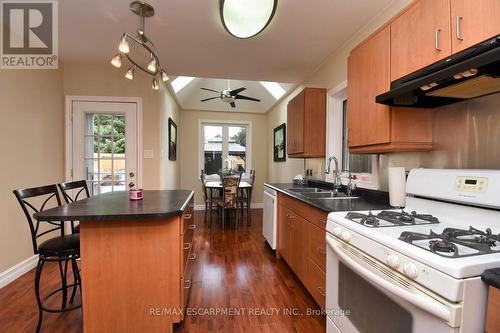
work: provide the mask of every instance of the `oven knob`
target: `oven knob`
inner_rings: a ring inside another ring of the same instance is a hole
[[[413,263],[412,264],[411,262],[404,265],[404,269],[403,269],[405,274],[412,279],[413,279],[417,278],[418,274],[418,270],[417,266]]]
[[[341,237],[342,233],[342,228],[338,227],[335,227],[333,230],[333,234],[337,237]]]
[[[341,237],[344,241],[349,242],[351,239],[351,233],[348,231],[344,231],[343,233],[342,231]]]
[[[393,254],[389,254],[388,256],[387,254],[386,260],[387,264],[391,267],[395,269],[397,269],[400,265],[399,257],[398,256]]]

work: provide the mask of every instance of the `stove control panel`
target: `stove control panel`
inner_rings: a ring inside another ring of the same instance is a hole
[[[488,187],[488,177],[481,177],[460,176],[456,178],[455,186],[455,190],[459,192],[482,193],[486,192]]]

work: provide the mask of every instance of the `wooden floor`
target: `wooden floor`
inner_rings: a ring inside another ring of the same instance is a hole
[[[188,305],[186,320],[174,328],[176,333],[215,332],[289,332],[306,333],[325,332],[325,316],[308,316],[308,309],[318,309],[317,305],[285,263],[275,258],[274,253],[262,239],[262,210],[252,210],[252,224],[249,228],[246,224],[236,227],[234,221],[228,223],[223,231],[215,218],[211,228],[204,222],[204,212],[195,212],[196,223],[198,227],[195,234],[195,247],[198,257],[194,268],[192,289]],[[0,290],[0,332],[34,332],[38,315],[33,289],[34,272],[32,271]],[[41,332],[62,333],[82,332],[81,310],[77,310],[63,314],[45,314]],[[58,281],[58,272],[55,265],[46,268],[43,286],[46,290],[54,289]]]

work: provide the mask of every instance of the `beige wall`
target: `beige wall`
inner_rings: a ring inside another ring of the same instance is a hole
[[[413,0],[396,0],[389,6],[362,28],[350,39],[339,48],[329,57],[324,62],[317,70],[286,98],[275,106],[268,114],[268,132],[272,134],[272,129],[286,121],[286,106],[289,100],[301,91],[305,87],[321,87],[330,90],[347,80],[347,59],[351,49],[358,44],[391,18]],[[287,159],[287,163],[275,163],[269,159],[268,166],[269,182],[289,181],[294,175],[304,172],[303,160],[299,159]],[[308,161],[308,168],[321,170],[322,164],[317,161]],[[268,141],[268,149],[272,149],[272,136]],[[402,161],[407,161],[403,157]]]
[[[143,148],[154,150],[154,159],[143,159],[143,184],[145,189],[174,189],[179,187],[179,159],[175,162],[168,160],[167,136],[169,116],[179,125],[179,113],[177,105],[162,83],[159,93],[152,91],[150,78],[138,72],[133,82],[123,79],[123,70],[117,70],[108,64],[98,65],[64,64],[60,70],[0,70],[0,126],[2,137],[0,144],[6,163],[1,163],[0,172],[2,187],[0,193],[0,209],[2,213],[2,221],[0,225],[0,273],[33,255],[29,229],[21,210],[12,193],[13,189],[58,183],[64,179],[64,95],[115,96],[141,97],[143,105]]]
[[[123,78],[124,69],[116,69],[108,64],[98,65],[76,64],[63,64],[64,95],[105,96],[115,96],[138,97],[142,98],[143,112],[143,149],[148,150],[153,150],[153,159],[143,159],[143,189],[175,189],[178,183],[177,163],[168,161],[168,153],[166,143],[166,134],[168,117],[172,117],[177,123],[178,119],[177,106],[162,83],[160,91],[156,92],[151,89],[151,78],[145,74],[138,72],[132,81]]]
[[[196,191],[195,200],[196,204],[203,204],[203,199],[201,189],[201,184],[199,178],[199,132],[198,128],[199,120],[252,121],[252,168],[256,170],[256,178],[252,198],[252,202],[257,203],[262,203],[263,189],[263,184],[267,178],[267,162],[269,154],[267,147],[268,134],[267,133],[267,116],[263,114],[229,112],[213,112],[193,111],[181,110],[180,115],[179,140],[180,161],[182,168],[180,172],[181,181],[179,186],[183,189],[192,189]]]
[[[0,150],[3,156],[0,165],[0,210],[2,214],[0,225],[0,272],[24,260],[33,255],[30,233],[27,222],[12,192],[16,188],[39,186],[58,182],[62,180],[64,161],[64,108],[62,74],[60,70],[0,70],[0,131],[2,135],[0,142]]]

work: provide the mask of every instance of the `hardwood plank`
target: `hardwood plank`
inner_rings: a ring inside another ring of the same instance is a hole
[[[183,324],[176,325],[174,332],[180,333],[215,332],[325,332],[326,322],[324,316],[301,316],[309,308],[318,309],[316,303],[284,261],[275,258],[274,254],[262,238],[262,210],[252,210],[252,225],[235,227],[232,220],[223,231],[216,222],[209,228],[204,225],[204,212],[195,212],[195,222],[198,226],[195,235],[195,248],[198,257],[193,266],[193,282],[188,304],[189,309],[209,309],[219,307],[256,308],[269,308],[298,310],[297,315],[287,315],[282,312],[272,315],[255,315],[242,314],[238,316],[219,315],[187,315]],[[34,332],[38,314],[33,288],[34,271],[30,271],[12,283],[0,290],[0,332]],[[45,314],[41,332],[62,333],[83,333],[81,311],[77,310],[64,314]],[[47,265],[41,286],[46,292],[58,285],[57,265]]]

